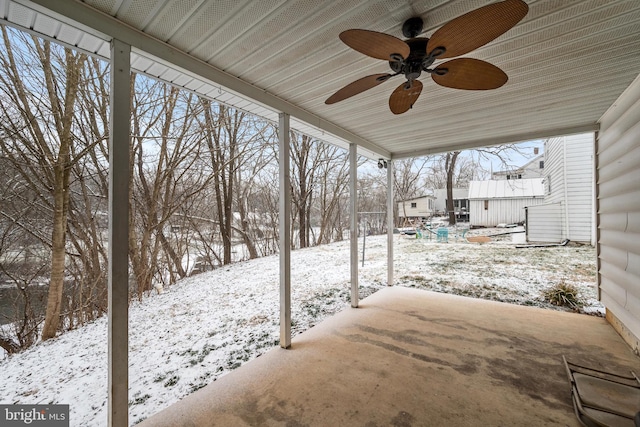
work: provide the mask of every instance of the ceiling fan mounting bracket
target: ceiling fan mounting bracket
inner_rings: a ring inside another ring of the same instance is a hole
[[[418,36],[422,32],[423,28],[423,20],[419,17],[412,17],[404,22],[402,28],[402,32],[405,37],[410,38],[414,38]]]

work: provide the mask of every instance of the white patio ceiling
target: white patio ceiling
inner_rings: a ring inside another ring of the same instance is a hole
[[[494,1],[480,0],[326,0],[322,1],[292,0],[249,1],[245,0],[88,0],[81,2],[73,0],[0,0],[0,15],[9,23],[107,58],[110,38],[115,37],[133,46],[133,69],[276,121],[280,111],[292,114],[291,127],[334,144],[359,143],[361,153],[371,157],[402,157],[537,138],[597,129],[598,120],[640,72],[640,0],[527,0],[530,12],[519,24],[494,41],[466,56],[486,60],[502,68],[509,76],[508,84],[494,91],[463,91],[440,87],[423,74],[424,91],[412,110],[397,117],[388,110],[387,98],[400,82],[400,76],[364,93],[334,105],[324,105],[324,100],[339,88],[360,77],[389,71],[388,64],[351,50],[338,39],[339,32],[353,27],[383,32],[402,38],[401,26],[405,19],[418,15],[424,20],[427,37],[443,24],[464,13]]]

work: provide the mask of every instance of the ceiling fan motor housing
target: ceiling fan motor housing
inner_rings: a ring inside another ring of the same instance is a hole
[[[433,58],[427,58],[427,46],[428,38],[412,38],[405,41],[410,48],[410,54],[406,59],[399,61],[389,61],[390,68],[396,73],[404,74],[408,81],[412,81],[418,78],[423,70],[425,68],[433,63]],[[431,61],[427,64],[425,62],[426,58]]]

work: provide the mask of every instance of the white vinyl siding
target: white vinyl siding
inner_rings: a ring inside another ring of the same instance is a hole
[[[609,311],[636,339],[631,339],[628,335],[622,334],[636,351],[640,350],[640,249],[640,77],[622,95],[614,105],[601,119],[601,131],[598,136],[597,155],[598,233],[598,277],[601,300]]]
[[[469,219],[471,226],[493,227],[499,224],[509,224],[525,222],[525,207],[538,205],[543,203],[544,190],[541,177],[536,179],[500,180],[471,181],[469,189],[470,214]]]
[[[544,175],[544,164],[545,154],[540,154],[521,167],[513,169],[494,172],[493,171],[491,179],[495,180],[512,179],[523,179],[542,178]]]
[[[545,204],[562,202],[563,207],[561,220],[562,228],[562,236],[576,242],[595,244],[594,203],[594,162],[593,157],[594,137],[592,133],[550,138],[545,144],[546,161],[545,166]],[[529,217],[532,235],[537,235],[539,231],[532,229],[541,223],[534,218],[538,211],[532,211]]]
[[[470,222],[471,226],[494,227],[499,224],[511,224],[520,223],[525,221],[525,207],[537,205],[543,203],[543,198],[520,198],[516,199],[488,199],[488,206],[485,210],[485,200],[470,200]]]
[[[559,243],[564,239],[562,222],[563,214],[563,207],[561,202],[556,203],[546,204],[535,206],[528,206],[527,211],[526,238],[528,242],[542,242]]]
[[[443,189],[438,189],[434,190],[435,199],[434,204],[434,211],[441,213],[446,213],[447,209],[446,206],[447,192],[447,188]],[[468,204],[469,189],[465,188],[453,188],[453,197],[454,201],[463,201]],[[468,211],[468,205],[467,208]]]
[[[433,197],[422,197],[413,199],[402,202],[398,202],[398,214],[400,218],[411,218],[430,217],[433,213]]]

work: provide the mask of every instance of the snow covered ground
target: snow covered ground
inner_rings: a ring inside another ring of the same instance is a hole
[[[166,290],[164,294],[149,297],[130,307],[129,403],[130,422],[134,424],[175,402],[270,349],[278,343],[278,256],[273,256],[236,264],[186,279]],[[396,285],[558,309],[542,301],[541,293],[546,288],[562,281],[579,286],[586,312],[601,314],[604,308],[596,301],[595,276],[595,248],[585,246],[516,249],[509,235],[485,244],[458,243],[450,236],[450,243],[438,243],[397,234],[394,239]],[[72,426],[101,426],[106,423],[107,391],[107,325],[105,318],[38,345],[28,351],[0,360],[0,403],[70,404]],[[292,329],[294,334],[306,330],[326,317],[348,306],[349,292],[349,241],[292,252]],[[360,268],[360,293],[362,299],[386,285],[386,235],[366,238],[365,266]],[[490,234],[499,230],[480,230],[469,234]]]

